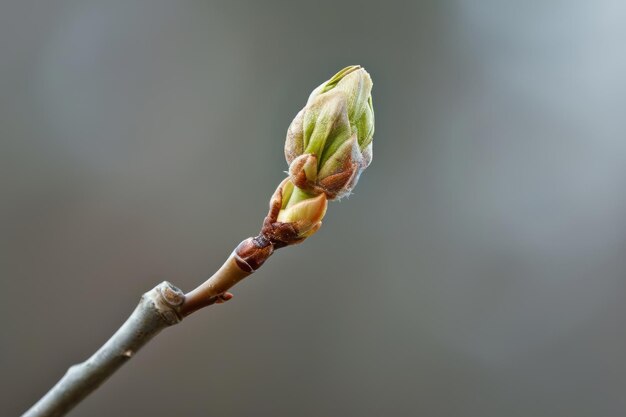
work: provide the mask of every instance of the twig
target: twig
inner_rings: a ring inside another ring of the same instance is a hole
[[[126,321],[102,347],[84,362],[71,366],[66,373],[49,392],[27,411],[22,417],[59,417],[64,415],[84,399],[133,356],[142,347],[162,330],[170,326],[178,324],[184,317],[204,307],[229,300],[232,296],[227,290],[254,271],[251,265],[235,251],[215,274],[198,287],[186,295],[179,289],[168,282],[163,282],[144,294],[136,308]],[[245,246],[246,240],[239,247]]]

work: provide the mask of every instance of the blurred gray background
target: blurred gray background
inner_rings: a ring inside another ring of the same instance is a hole
[[[143,292],[165,279],[188,291],[211,274],[239,241],[258,232],[270,196],[287,168],[282,152],[286,128],[313,88],[346,64],[363,64],[373,76],[376,117],[375,158],[351,198],[331,205],[321,231],[303,245],[279,252],[256,274],[235,288],[232,302],[205,310],[164,332],[72,413],[77,416],[428,416],[532,417],[623,416],[626,412],[626,53],[626,3],[618,1],[429,1],[415,2],[267,1],[4,1],[0,5],[0,323],[0,416],[18,415],[40,397],[72,364],[89,356],[125,320]]]

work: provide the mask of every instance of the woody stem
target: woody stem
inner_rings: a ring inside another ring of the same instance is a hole
[[[186,295],[180,290],[168,282],[163,282],[144,294],[134,311],[109,340],[84,362],[71,366],[63,377],[36,403],[21,417],[59,417],[64,415],[78,404],[112,375],[138,351],[163,329],[177,324],[185,317],[202,308],[218,302],[227,301],[231,296],[226,291],[240,281],[254,272],[273,253],[273,246],[269,243],[250,238],[243,241],[229,257],[221,268],[207,280]]]

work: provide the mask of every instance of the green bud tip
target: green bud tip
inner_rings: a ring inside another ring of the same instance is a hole
[[[288,129],[285,147],[285,155],[290,167],[290,176],[295,185],[315,194],[324,193],[329,200],[338,199],[350,194],[357,182],[360,174],[369,164],[372,158],[372,143],[374,132],[374,116],[371,93],[372,81],[366,70],[359,66],[349,66],[340,71],[327,81],[318,86],[310,95],[306,105],[297,115]]]

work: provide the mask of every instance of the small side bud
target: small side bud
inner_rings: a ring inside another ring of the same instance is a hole
[[[274,247],[278,248],[289,245],[299,243],[319,229],[327,208],[327,199],[325,194],[313,195],[300,188],[296,187],[288,177],[278,186],[271,199],[269,211],[264,221],[260,236],[272,243]]]
[[[280,211],[276,220],[281,223],[289,223],[293,225],[299,237],[303,237],[320,223],[326,212],[327,206],[327,200],[324,194],[320,195],[300,201]]]

